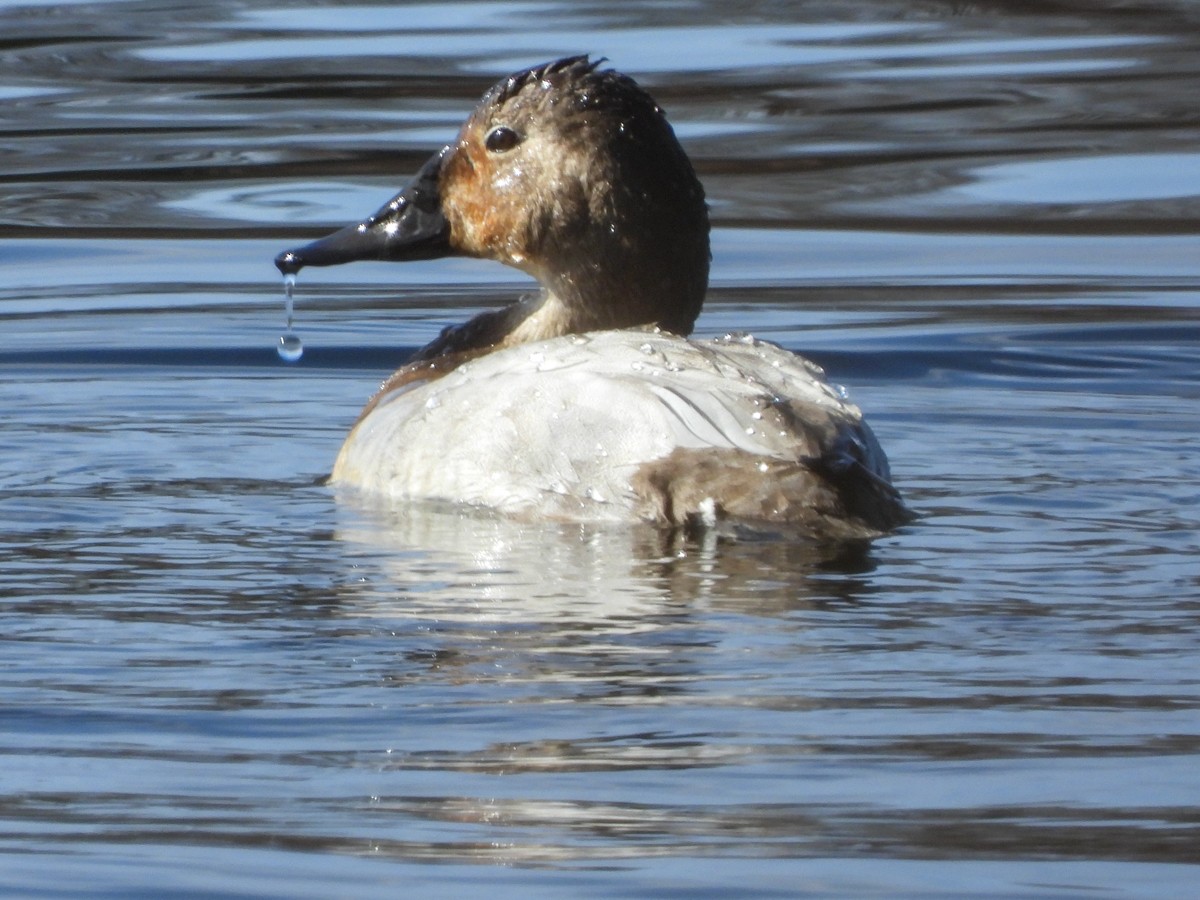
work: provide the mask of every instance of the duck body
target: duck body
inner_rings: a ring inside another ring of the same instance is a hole
[[[773,344],[738,334],[704,342],[686,339],[702,303],[708,275],[708,220],[702,189],[660,109],[632,80],[578,56],[514,74],[489,90],[454,142],[437,154],[401,193],[370,218],[276,259],[282,272],[365,259],[421,259],[453,254],[492,258],[531,272],[543,285],[542,293],[447,329],[390,378],[364,409],[337,456],[330,481],[397,501],[447,500],[519,517],[593,521],[650,521],[665,525],[711,524],[723,518],[788,523],[819,537],[871,537],[907,519],[908,513],[891,483],[886,458],[857,408],[824,380],[819,367]]]
[[[589,333],[529,343],[480,356],[428,381],[416,379],[384,392],[348,435],[333,468],[332,482],[367,489],[396,500],[451,499],[514,516],[573,520],[645,520],[674,525],[709,524],[722,518],[788,523],[831,536],[864,537],[889,524],[869,509],[891,497],[886,459],[857,408],[823,380],[817,366],[775,345],[739,334],[708,341],[691,341],[656,330],[627,329]]]

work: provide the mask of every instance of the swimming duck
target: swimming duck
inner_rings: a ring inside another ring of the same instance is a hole
[[[723,518],[789,523],[820,537],[871,537],[907,519],[906,509],[890,481],[887,460],[858,409],[825,381],[818,366],[773,344],[743,335],[689,341],[707,286],[710,254],[708,214],[702,186],[661,109],[632,79],[580,55],[516,72],[487,91],[452,143],[435,154],[400,193],[369,218],[276,258],[282,273],[361,260],[421,260],[457,255],[495,260],[523,270],[541,282],[541,292],[447,328],[388,379],[368,403],[340,449],[330,481],[399,500],[451,500],[518,516],[572,520],[646,520],[667,525],[711,524]]]

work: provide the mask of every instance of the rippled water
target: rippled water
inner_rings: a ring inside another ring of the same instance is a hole
[[[1200,394],[1200,13],[1191,2],[462,3],[289,7],[254,1],[196,4],[132,2],[0,5],[0,756],[0,892],[7,896],[491,896],[1191,897],[1200,881],[1200,586],[1196,404]],[[650,88],[668,111],[707,185],[715,221],[713,288],[699,331],[749,330],[817,358],[866,410],[921,521],[861,552],[800,544],[779,533],[677,538],[650,530],[519,526],[437,510],[391,515],[341,500],[318,483],[364,399],[390,369],[443,325],[525,289],[521,275],[466,260],[304,272],[296,292],[303,361],[289,367],[274,354],[285,316],[273,254],[371,211],[453,131],[482,90],[508,70],[580,50],[604,54]]]

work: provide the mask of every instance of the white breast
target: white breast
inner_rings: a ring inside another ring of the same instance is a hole
[[[834,434],[869,441],[868,456],[876,449],[856,407],[822,379],[819,367],[774,345],[740,335],[709,341],[691,341],[654,331],[622,330],[553,339],[486,354],[435,380],[406,386],[383,398],[347,437],[334,467],[332,481],[399,499],[444,499],[492,508],[504,513],[593,520],[638,518],[642,512],[630,482],[640,468],[681,448],[741,451],[763,459],[792,461],[825,453],[826,448],[814,445]],[[821,419],[810,427],[797,427],[797,409],[808,419]]]

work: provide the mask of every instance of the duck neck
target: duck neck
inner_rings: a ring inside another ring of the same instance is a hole
[[[504,347],[594,330],[599,326],[581,313],[579,306],[574,303],[566,302],[557,295],[544,290],[538,298],[527,298],[515,305],[524,307],[521,311],[525,315],[514,323],[512,329],[497,342]]]
[[[585,266],[581,272],[570,272],[555,278],[542,280],[549,286],[548,304],[558,303],[566,313],[563,322],[569,322],[571,332],[653,325],[682,336],[690,334],[702,305],[707,285],[707,255],[699,266],[693,259],[677,264],[672,260],[640,259],[627,254],[613,255],[617,261],[605,266],[604,271]]]
[[[445,327],[436,339],[417,352],[409,362],[424,361],[451,354],[473,353],[607,328],[628,327],[649,322],[641,321],[616,324],[609,315],[602,319],[586,314],[587,307],[577,302],[567,302],[556,294],[544,290],[538,294],[528,295],[502,308],[480,313],[463,323]]]
[[[589,280],[566,276],[544,278],[543,284],[556,286],[557,290],[545,286],[539,294],[527,296],[501,309],[486,311],[459,325],[446,326],[435,340],[417,352],[410,361],[423,361],[453,353],[468,353],[599,330],[652,326],[683,336],[690,334],[703,299],[706,277],[679,285],[666,278],[643,284],[600,279],[593,273]],[[587,292],[579,290],[580,283],[587,283]],[[664,304],[663,298],[674,298],[672,303]]]

